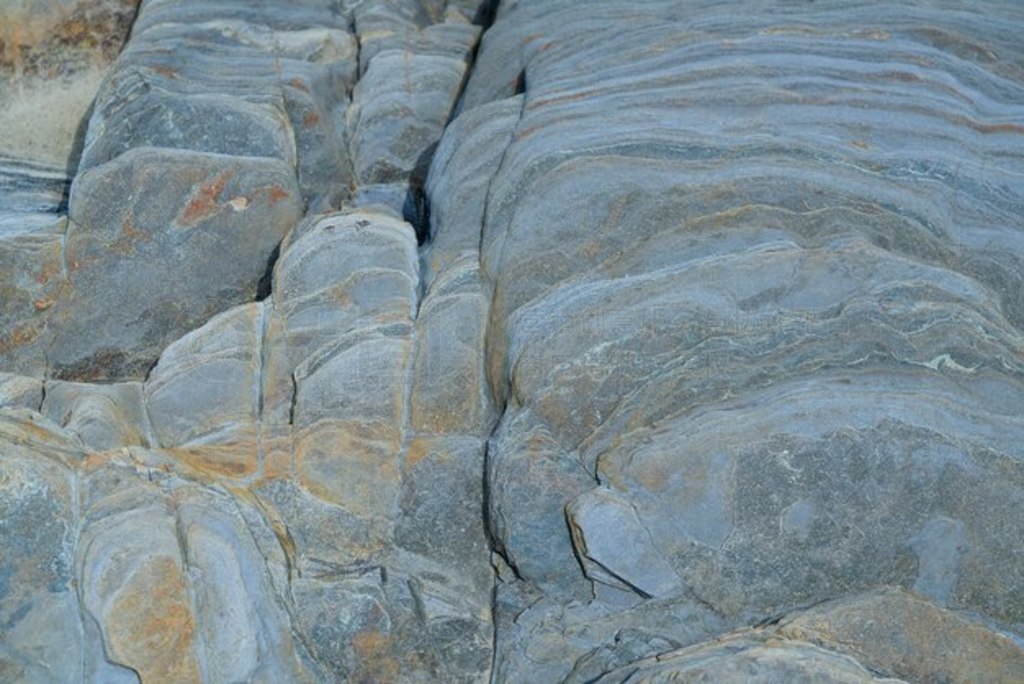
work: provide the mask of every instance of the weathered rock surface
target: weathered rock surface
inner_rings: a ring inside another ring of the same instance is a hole
[[[872,682],[888,682],[894,684],[903,680],[874,677],[867,669],[848,658],[798,641],[777,640],[759,635],[739,635],[734,637],[662,655],[650,661],[643,661],[595,680],[603,684],[632,684],[677,681],[751,682],[761,684],[776,682],[824,682],[848,684]]]
[[[683,645],[823,599],[882,585],[903,585],[947,606],[978,611],[1007,626],[1022,624],[1020,546],[1004,542],[1024,535],[1024,521],[1008,503],[1022,499],[1021,289],[1022,131],[1016,123],[1023,100],[1020,44],[1005,28],[1024,17],[998,2],[967,18],[944,2],[880,13],[833,2],[806,8],[753,2],[748,13],[717,3],[590,3],[583,14],[571,3],[518,2],[508,7],[486,36],[463,103],[463,118],[499,102],[522,103],[499,167],[487,185],[481,244],[484,281],[493,291],[487,342],[490,379],[505,410],[488,452],[489,519],[494,541],[514,570],[499,587],[498,679],[551,681],[569,676],[575,660],[611,647],[614,632],[582,634],[593,613],[617,613],[631,627],[635,606],[676,598],[704,618],[689,634],[650,633]]]
[[[1019,682],[1024,676],[1024,319],[1024,127],[1024,13],[1008,3],[984,2],[969,13],[953,2],[878,5],[685,2],[400,0],[272,2],[147,0],[96,103],[67,207],[59,169],[12,159],[0,164],[0,653],[2,681],[633,682],[662,681]]]

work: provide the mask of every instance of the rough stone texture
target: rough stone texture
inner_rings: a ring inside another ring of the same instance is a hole
[[[682,1],[402,0],[268,2],[147,0],[93,111],[68,205],[59,168],[5,157],[0,172],[0,681],[276,682],[1017,681],[1024,679],[1024,450],[1024,260],[1024,128],[1024,12],[1005,2],[868,4]]]
[[[293,646],[287,617],[274,597],[272,572],[282,561],[267,542],[274,533],[238,499],[161,472],[150,465],[159,456],[142,450],[107,457],[87,454],[69,434],[30,415],[7,411],[2,416],[3,517],[5,612],[0,668],[11,681],[138,681],[298,681],[304,679],[301,651]]]
[[[758,635],[739,635],[725,640],[700,645],[672,653],[659,655],[656,659],[641,661],[597,679],[602,684],[653,684],[657,682],[687,681],[702,682],[750,682],[760,684],[770,684],[776,682],[826,682],[838,684],[850,684],[866,682],[888,682],[894,684],[903,680],[875,677],[865,668],[849,658],[797,641],[778,640]]]
[[[405,426],[412,377],[417,271],[415,234],[409,224],[386,216],[358,213],[323,217],[285,249],[275,274],[279,287],[271,300],[230,310],[168,348],[146,383],[100,386],[50,381],[42,412],[62,419],[78,438],[52,427],[85,468],[55,468],[86,496],[83,512],[67,501],[59,511],[86,519],[56,538],[79,557],[85,616],[99,626],[97,641],[112,662],[136,672],[144,681],[224,681],[479,680],[490,669],[490,554],[480,517],[482,444],[489,427],[482,415],[462,423],[460,434],[418,436]],[[269,410],[262,425],[261,354],[274,358],[317,318],[302,318],[312,310],[322,313],[358,301],[366,316],[351,316],[347,331],[336,331],[337,319],[322,318],[324,338],[306,337],[305,362],[294,368],[300,390],[291,413]],[[36,618],[13,619],[20,629],[11,639],[10,672],[33,655],[17,634],[38,629]],[[117,450],[92,457],[85,451],[110,448],[111,428],[131,426],[129,416],[109,414],[144,405],[134,416],[136,433],[125,432]],[[47,563],[54,552],[40,540],[19,538],[31,560]],[[144,425],[152,425],[153,443],[167,450],[126,449]],[[56,447],[39,445],[41,464],[57,460]],[[417,376],[429,384],[447,376],[443,367]],[[76,672],[84,655],[71,654],[61,672]],[[464,363],[456,348],[431,363]],[[281,436],[287,446],[262,442],[262,430]],[[24,525],[17,511],[5,512],[4,521]],[[4,451],[4,466],[21,466]],[[32,587],[16,577],[18,592]],[[483,378],[480,360],[474,382]]]
[[[892,588],[826,603],[780,621],[777,632],[789,638],[799,639],[850,655],[873,670],[914,681],[973,682],[1016,682],[1024,670],[1024,645],[1020,638],[943,609],[910,592]]]
[[[623,626],[636,606],[673,597],[711,615],[683,644],[817,601],[889,583],[911,588],[943,605],[977,611],[1007,626],[1022,624],[1020,545],[1005,542],[1024,535],[1014,503],[1022,499],[1021,285],[1022,145],[1016,121],[1023,99],[1020,44],[1007,27],[1024,16],[997,2],[968,18],[949,3],[879,9],[833,3],[803,6],[753,2],[746,13],[722,3],[590,2],[584,14],[572,3],[522,1],[506,6],[486,37],[463,102],[463,118],[500,106],[521,112],[488,183],[480,244],[485,287],[494,288],[487,341],[489,377],[505,410],[488,452],[489,520],[495,543],[513,570],[499,586],[498,679],[562,680],[589,654],[611,648],[613,633],[568,639],[594,611],[620,612]],[[494,153],[459,130],[464,157]]]
[[[11,199],[0,203],[5,288],[13,292],[0,311],[6,333],[0,341],[0,363],[17,372],[80,381],[142,380],[163,347],[230,306],[264,296],[277,245],[303,214],[331,211],[352,197],[362,207],[381,204],[397,209],[425,235],[427,219],[423,191],[427,167],[464,81],[481,28],[469,22],[478,13],[471,2],[424,7],[417,2],[344,3],[316,0],[299,4],[149,0],[140,9],[130,40],[96,97],[70,196],[70,223],[63,223],[65,179],[56,172],[0,163],[0,189],[12,188]]]
[[[49,164],[4,157],[0,159],[0,358],[4,359],[3,369],[42,378],[46,369],[40,346],[43,325],[39,319],[61,289],[63,266],[63,239],[68,219],[61,213],[68,179],[65,171]]]
[[[360,78],[353,93],[353,106],[348,109],[348,128],[354,174],[360,187],[353,198],[360,207],[378,204],[390,207],[414,224],[421,241],[429,230],[423,189],[434,150],[449,119],[468,72],[468,66],[480,34],[480,27],[470,23],[486,2],[402,2],[394,0],[374,0],[353,5],[353,21],[360,46],[359,59]]]
[[[90,380],[144,377],[171,334],[198,326],[228,303],[253,299],[268,259],[286,230],[300,217],[301,207],[294,175],[282,162],[196,154],[189,152],[136,149],[78,176],[72,193],[71,222],[65,240],[66,280],[59,300],[48,313],[46,327],[54,333],[46,356],[55,377]],[[138,188],[125,198],[125,188]]]
[[[784,617],[771,626],[737,632],[714,641],[679,650],[669,650],[645,659],[639,659],[592,681],[607,682],[635,682],[672,681],[673,676],[688,681],[830,681],[1015,682],[1024,670],[1024,649],[1018,639],[941,608],[912,593],[894,588],[885,588],[877,591],[833,601]]]
[[[757,636],[742,635],[707,644],[703,644],[673,653],[659,655],[654,660],[642,660],[622,671],[613,672],[597,680],[603,684],[646,684],[656,682],[688,681],[697,682],[756,682],[766,684],[773,682],[833,682],[845,684],[857,682],[901,682],[902,680],[873,677],[871,673],[849,658],[797,641],[787,641]]]

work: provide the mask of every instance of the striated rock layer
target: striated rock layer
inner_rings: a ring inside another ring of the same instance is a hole
[[[573,2],[513,3],[486,37],[463,104],[464,116],[518,100],[500,164],[488,184],[480,241],[482,272],[493,295],[487,342],[489,375],[504,413],[488,449],[489,523],[497,547],[510,567],[498,587],[496,679],[517,681],[570,679],[583,661],[591,668],[663,650],[665,640],[685,645],[816,602],[884,585],[905,586],[943,606],[970,611],[1018,631],[1024,622],[1022,596],[1024,520],[1013,505],[1024,494],[1022,301],[1024,188],[1024,54],[1016,34],[1024,14],[1004,3],[982,3],[968,14],[956,3],[919,3],[898,8],[846,3],[749,3],[745,11],[714,2],[594,2],[582,14]],[[890,667],[889,674],[929,681],[973,678]],[[1011,668],[976,678],[1012,681]],[[473,145],[469,136],[443,144]]]
[[[144,1],[127,45],[98,94],[67,204],[58,172],[20,159],[0,163],[0,680],[124,682],[643,682],[654,681],[1019,682],[1024,673],[1024,335],[1024,49],[1024,12],[1007,2],[878,4],[673,1],[466,0]]]

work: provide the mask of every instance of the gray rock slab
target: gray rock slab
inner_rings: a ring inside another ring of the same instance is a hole
[[[148,475],[144,464],[151,463],[151,453],[138,449],[126,460],[114,460],[89,476],[85,484],[85,524],[78,546],[75,575],[82,589],[82,607],[100,628],[107,657],[134,670],[143,678],[190,680],[250,678],[309,680],[301,647],[293,641],[288,619],[274,595],[271,565],[281,560],[254,541],[270,530],[248,529],[249,521],[260,523],[261,517],[241,514],[248,503],[174,478]]]
[[[365,327],[410,321],[414,315],[417,300],[415,238],[407,224],[383,214],[358,212],[321,216],[303,224],[289,236],[282,255],[275,267],[273,306],[268,316],[263,369],[263,412],[268,423],[287,424],[294,420],[295,372],[299,365],[317,352],[351,331]]]
[[[528,589],[525,582],[499,581],[496,587],[496,643],[495,678],[501,681],[525,681],[540,677],[544,681],[589,682],[608,672],[637,660],[669,650],[705,641],[728,630],[730,625],[708,608],[687,598],[638,600],[636,593],[613,590],[587,601],[562,602],[559,596],[545,597]]]
[[[488,519],[495,544],[515,569],[517,576],[548,589],[554,594],[585,595],[588,587],[574,553],[564,506],[577,496],[593,488],[595,482],[591,475],[564,450],[530,411],[506,412],[488,446],[487,471],[488,493]]]
[[[281,161],[195,154],[191,152],[137,148],[76,178],[65,255],[68,271],[68,289],[47,320],[54,339],[48,355],[54,376],[86,380],[142,377],[168,343],[233,304],[254,298],[273,249],[300,217],[301,199],[293,172]]]
[[[496,419],[490,388],[485,381],[485,357],[483,351],[489,303],[480,283],[475,262],[467,260],[446,271],[444,277],[438,279],[422,301],[417,319],[417,348],[414,363],[410,402],[410,418],[413,429],[419,433],[444,435],[457,434],[476,435],[482,442]]]
[[[587,575],[590,579],[640,593],[645,598],[671,596],[684,590],[682,581],[658,550],[629,501],[609,488],[596,488],[573,499],[566,507],[566,512],[573,535],[574,547]]]
[[[264,325],[264,304],[257,303],[231,309],[215,317],[201,328],[177,340],[166,348],[144,384],[145,403],[159,447],[172,447],[203,443],[250,442],[255,441],[260,413],[261,354]]]
[[[63,290],[64,265],[62,257],[64,236],[67,226],[67,217],[55,213],[27,214],[19,210],[7,215],[13,221],[0,235],[0,288],[3,294],[0,300],[0,357],[4,371],[41,378],[46,374],[47,364],[41,350],[46,338],[44,318],[48,309],[52,307]]]

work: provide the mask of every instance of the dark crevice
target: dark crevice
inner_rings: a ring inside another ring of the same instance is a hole
[[[474,19],[474,24],[481,26],[481,32],[467,60],[466,69],[450,110],[440,137],[421,154],[417,161],[410,179],[410,190],[404,208],[404,218],[412,224],[416,230],[418,243],[421,247],[429,243],[431,238],[429,199],[426,194],[425,190],[432,161],[440,141],[447,129],[462,111],[462,101],[474,69],[479,51],[485,34],[493,22],[498,0],[487,0],[481,4]]]
[[[135,25],[140,11],[143,0],[138,0],[130,17],[127,31],[124,36],[124,39],[118,47],[118,55],[120,53],[133,37]]]
[[[288,426],[294,426],[295,422],[298,399],[298,380],[294,372],[291,375],[291,392],[288,415]]]
[[[499,638],[499,625],[498,621],[499,609],[499,583],[495,581],[492,587],[491,596],[491,638],[490,681],[494,683],[498,662],[498,650],[497,646]]]
[[[482,27],[485,31],[493,25],[499,4],[499,0],[484,0],[480,5],[473,19],[473,24]]]
[[[482,474],[484,486],[482,507],[488,542],[492,552],[498,554],[506,563],[518,581],[524,581],[518,570],[506,554],[500,541],[493,532],[490,515],[491,489],[489,483],[489,476],[492,444],[498,429],[508,409],[508,393],[501,388],[493,386],[486,374],[484,380],[487,384],[497,412],[497,417],[487,440]],[[478,246],[478,256],[482,259],[482,251],[493,183],[504,165],[509,150],[515,138],[511,135],[499,159],[495,169],[484,189],[484,204],[480,220],[480,234]],[[495,677],[500,657],[499,650],[499,623],[500,615],[498,601],[500,579],[495,571],[492,599],[492,612],[493,630],[491,647],[492,657],[490,678],[492,683],[496,681]],[[492,323],[489,313],[484,338],[484,357],[488,358],[490,354],[491,327]],[[523,95],[527,87],[524,68],[516,82],[516,95]],[[488,26],[493,23],[498,1],[485,3],[491,10]],[[525,96],[516,123],[512,128],[513,135],[522,120],[525,107]],[[492,289],[488,310],[493,312],[494,304],[494,293]],[[462,92],[455,111],[462,111]],[[479,50],[485,35],[481,35],[476,49]],[[474,64],[477,57],[474,51]]]
[[[142,377],[142,383],[148,382],[153,372],[159,364],[160,358],[162,356],[162,352],[157,357],[146,369]]]
[[[413,227],[416,235],[418,245],[422,247],[430,241],[430,212],[429,201],[423,187],[411,182],[403,204],[403,219]]]
[[[347,24],[347,30],[351,35],[355,41],[356,48],[354,57],[356,68],[356,74],[354,79],[348,88],[346,94],[350,101],[353,97],[355,87],[362,75],[362,71],[360,67],[361,62],[362,44],[359,38],[356,16],[354,10],[349,9],[347,12],[340,7],[336,10],[339,16],[344,16]]]
[[[526,75],[526,71],[524,68],[519,74],[516,80],[513,94],[517,96],[525,93],[527,89]]]
[[[281,246],[279,242],[271,253],[268,258],[265,271],[258,282],[254,301],[258,302],[266,300],[272,294],[273,276],[274,268],[280,255]]]
[[[428,243],[431,237],[430,220],[430,206],[429,199],[425,190],[430,169],[434,155],[438,146],[438,142],[434,142],[426,149],[420,155],[409,178],[409,186],[403,207],[403,218],[413,226],[416,234],[418,245],[422,247]]]

